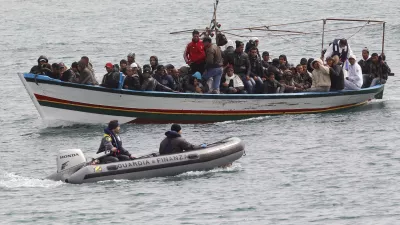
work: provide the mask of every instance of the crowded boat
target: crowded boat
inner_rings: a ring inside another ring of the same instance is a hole
[[[171,64],[161,65],[157,56],[150,56],[147,64],[139,65],[136,60],[136,54],[132,52],[128,54],[126,59],[122,59],[119,63],[113,62],[105,62],[105,74],[100,82],[96,80],[95,73],[93,66],[87,56],[83,56],[68,67],[62,62],[50,62],[46,56],[40,56],[37,61],[37,65],[33,66],[29,73],[43,75],[66,82],[77,83],[87,85],[97,85],[107,88],[141,91],[153,91],[210,94],[264,94],[310,92],[323,92],[347,90],[356,90],[386,83],[391,71],[386,61],[385,54],[371,53],[367,47],[361,50],[361,57],[358,61],[347,40],[343,38],[333,40],[319,58],[301,58],[299,62],[290,62],[285,54],[281,54],[276,58],[271,59],[269,51],[262,51],[258,48],[260,40],[256,37],[252,37],[246,44],[238,40],[234,41],[226,40],[220,45],[221,40],[216,39],[216,44],[208,35],[201,38],[202,34],[198,30],[193,30],[191,40],[187,45],[182,56],[186,64],[180,67]]]

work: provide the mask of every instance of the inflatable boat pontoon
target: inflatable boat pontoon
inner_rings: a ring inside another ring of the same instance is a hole
[[[219,167],[228,165],[240,158],[244,152],[244,145],[240,139],[236,137],[231,137],[209,145],[205,148],[198,150],[185,152],[176,154],[162,155],[156,153],[144,156],[135,160],[115,162],[115,163],[93,165],[89,162],[87,162],[85,157],[80,149],[61,150],[57,157],[57,172],[47,177],[47,179],[56,180],[60,180],[69,183],[77,184],[117,179],[127,179],[131,180],[138,179],[165,176],[171,176],[190,171],[197,171],[210,170]]]

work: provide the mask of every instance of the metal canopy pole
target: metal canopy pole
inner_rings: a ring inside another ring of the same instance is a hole
[[[323,19],[323,25],[322,36],[321,51],[321,57],[323,61],[323,56],[322,53],[323,55],[324,45],[324,39],[325,27],[326,21],[327,20]]]
[[[383,22],[383,28],[382,43],[382,53],[384,53],[384,49],[385,35],[385,23],[387,22]]]

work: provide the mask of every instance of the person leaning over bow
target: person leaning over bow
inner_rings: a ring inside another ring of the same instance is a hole
[[[131,159],[135,159],[122,145],[122,141],[119,135],[118,135],[120,131],[120,127],[118,121],[119,120],[113,120],[109,122],[108,127],[104,129],[104,135],[101,141],[101,142],[100,146],[96,154],[103,152],[107,155],[104,157],[100,160],[104,163],[108,163],[113,162],[130,160]]]
[[[173,124],[170,131],[165,132],[166,137],[160,144],[159,151],[160,155],[179,153],[186,151],[195,150],[207,147],[207,145],[206,144],[202,144],[198,146],[192,144],[188,142],[181,136],[182,132],[181,126],[177,124]]]

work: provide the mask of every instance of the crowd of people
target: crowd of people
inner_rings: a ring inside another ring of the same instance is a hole
[[[269,52],[265,51],[260,54],[258,47],[259,43],[258,38],[252,38],[245,44],[240,41],[229,41],[223,46],[216,46],[209,37],[200,38],[200,33],[194,29],[191,42],[186,46],[183,57],[187,65],[177,68],[173,64],[160,65],[157,56],[151,56],[148,64],[141,66],[135,61],[135,53],[129,53],[126,59],[122,59],[119,64],[105,63],[106,72],[100,84],[96,80],[93,68],[87,56],[83,56],[78,62],[74,62],[68,69],[63,62],[50,64],[45,56],[38,57],[38,64],[33,67],[29,73],[46,75],[54,79],[59,79],[65,82],[69,82],[90,85],[98,85],[108,88],[118,88],[142,91],[153,91],[225,94],[266,94],[311,91],[325,92],[343,90],[355,90],[385,83],[391,71],[385,60],[385,55],[371,54],[367,48],[362,49],[362,59],[358,61],[346,39],[335,39],[323,53],[320,58],[302,58],[297,65],[288,62],[286,55],[281,55],[277,58],[271,59]]]

